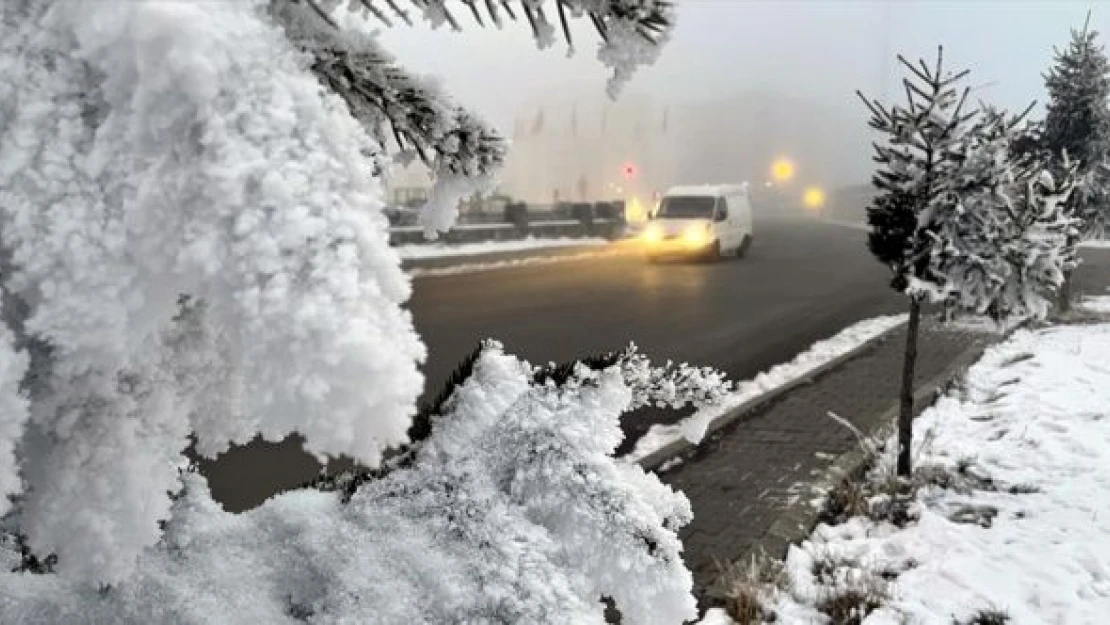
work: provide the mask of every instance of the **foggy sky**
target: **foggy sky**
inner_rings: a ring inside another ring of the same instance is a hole
[[[1088,8],[1093,8],[1092,28],[1110,32],[1110,4],[1067,2],[849,2],[817,1],[755,2],[736,0],[677,0],[678,18],[674,35],[656,64],[637,73],[621,97],[625,107],[641,99],[665,105],[739,101],[752,93],[773,94],[812,105],[811,116],[827,117],[841,135],[849,161],[859,164],[861,179],[866,168],[867,118],[853,91],[860,88],[869,95],[897,97],[900,74],[893,54],[934,59],[938,43],[944,45],[948,67],[972,69],[969,85],[979,86],[976,97],[1007,108],[1022,109],[1032,100],[1044,101],[1042,73],[1051,61],[1053,46],[1066,45],[1071,27],[1081,27]],[[439,77],[451,95],[511,136],[515,119],[532,119],[541,104],[577,102],[586,107],[603,106],[606,72],[594,56],[598,39],[586,19],[574,25],[576,54],[569,59],[564,42],[542,52],[535,47],[526,23],[507,24],[504,30],[482,29],[460,12],[465,32],[398,27],[382,30],[382,42],[410,70]],[[722,124],[741,124],[749,120],[722,118]],[[807,119],[809,131],[820,126]],[[835,151],[821,156],[835,159]]]

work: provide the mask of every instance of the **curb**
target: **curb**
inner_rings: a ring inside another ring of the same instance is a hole
[[[891,334],[904,326],[906,322],[902,322],[875,336],[845,353],[776,388],[757,396],[726,412],[709,423],[702,439],[703,443],[714,433],[728,426],[742,421],[767,404],[773,402],[802,385],[809,384],[830,371],[874,348]],[[639,459],[637,463],[646,471],[654,470],[670,459],[683,454],[700,446],[680,438]]]
[[[768,554],[780,559],[784,557],[789,546],[805,540],[815,528],[820,512],[806,502],[799,502],[779,515],[767,531],[763,546]],[[966,373],[967,369],[980,359],[984,353],[994,342],[987,340],[977,340],[954,358],[943,371],[921,384],[914,393],[914,412],[915,418],[939,399],[949,384]],[[852,478],[859,477],[866,469],[870,459],[865,450],[856,447],[838,456],[831,462],[824,478],[817,481],[815,485],[822,491],[830,490],[837,481],[846,477]],[[880,419],[881,424],[867,434],[873,438],[885,441],[894,434],[900,404],[896,400]],[[1003,341],[1017,328],[1001,336]]]
[[[614,258],[632,256],[635,251],[622,240],[614,240],[606,244],[584,245],[572,245],[486,253],[423,258],[403,259],[402,270],[412,278],[434,277],[472,273],[542,264],[569,262],[601,258]]]

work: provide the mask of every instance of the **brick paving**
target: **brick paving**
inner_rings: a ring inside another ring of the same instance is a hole
[[[683,463],[663,473],[660,478],[688,495],[696,518],[682,531],[688,567],[693,571],[697,591],[701,599],[720,573],[718,562],[739,561],[762,547],[777,557],[786,546],[769,538],[768,529],[797,496],[796,484],[810,482],[829,467],[830,458],[857,447],[855,435],[826,415],[830,410],[866,432],[879,426],[882,416],[896,404],[905,336],[904,327],[875,342],[854,358],[754,412],[721,431],[688,454]],[[989,335],[947,329],[922,321],[916,377],[919,386],[943,373],[968,346],[997,340]]]

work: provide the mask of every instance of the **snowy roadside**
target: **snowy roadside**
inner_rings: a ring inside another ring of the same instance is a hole
[[[445,276],[474,273],[527,266],[544,265],[624,255],[630,253],[628,249],[620,246],[613,245],[609,246],[598,246],[597,251],[552,255],[540,255],[494,261],[454,264],[438,267],[414,267],[406,270],[406,274],[413,278]]]
[[[890,454],[881,458],[871,474],[869,495],[856,504],[872,517],[855,516],[837,525],[820,525],[806,542],[790,549],[779,589],[766,600],[780,623],[827,623],[832,609],[843,615],[864,605],[860,621],[867,624],[1007,622],[982,620],[1006,616],[1011,623],[1103,623],[1110,610],[1110,489],[1102,453],[1110,446],[1110,368],[1104,360],[1110,349],[1110,324],[1057,326],[1039,330],[1020,330],[1006,342],[991,348],[968,372],[963,384],[926,410],[916,421],[916,491],[910,494],[902,516],[891,515]],[[702,622],[722,625],[731,622],[717,609]],[[1110,306],[1110,297],[1087,302],[1087,308]]]
[[[834,219],[822,218],[821,221],[828,224],[863,231],[870,231],[871,227],[865,222],[858,222]]]
[[[519,251],[581,246],[602,246],[611,242],[606,239],[598,238],[535,238],[529,237],[521,240],[476,242],[456,244],[433,243],[400,245],[395,247],[402,260],[410,260],[434,258],[459,257]]]
[[[828,224],[863,231],[870,231],[872,228],[864,221],[854,221],[826,218],[822,218],[821,221]],[[1081,249],[1110,249],[1110,240],[1090,240],[1082,242],[1077,246]]]
[[[621,458],[628,462],[637,462],[668,445],[684,438],[695,443],[700,442],[710,424],[732,410],[753,399],[790,383],[905,322],[907,315],[889,315],[861,321],[846,328],[831,338],[819,341],[787,363],[780,364],[750,380],[739,382],[733,392],[721,404],[701,410],[679,423],[670,425],[654,425],[639,440],[633,450]]]

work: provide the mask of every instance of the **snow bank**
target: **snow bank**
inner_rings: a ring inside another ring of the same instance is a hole
[[[455,257],[553,248],[570,247],[604,246],[610,243],[607,239],[593,238],[535,238],[529,237],[521,240],[509,241],[495,241],[455,244],[417,244],[394,246],[396,251],[403,260]]]
[[[490,262],[467,263],[437,268],[413,268],[408,271],[408,275],[414,278],[421,277],[432,277],[454,275],[550,264],[618,256],[630,253],[626,250],[605,248],[597,251],[588,251],[579,253],[549,256],[541,256]]]
[[[1104,314],[1110,314],[1110,296],[1085,297],[1080,306],[1082,308],[1092,312]]]
[[[1080,243],[1078,247],[1080,248],[1095,249],[1110,249],[1110,240],[1088,240]]]
[[[938,465],[952,469],[959,464],[986,485],[958,491],[928,487],[919,491],[914,509],[920,518],[903,529],[858,518],[837,527],[820,526],[805,544],[791,549],[788,560],[792,589],[778,605],[780,623],[823,622],[812,608],[817,583],[811,562],[832,559],[858,571],[898,571],[887,604],[864,621],[868,624],[967,622],[978,610],[1001,610],[1015,623],[1100,624],[1110,612],[1110,482],[1107,478],[1105,452],[1110,446],[1110,370],[1105,361],[1110,348],[1110,324],[1019,331],[1008,341],[989,350],[969,372],[963,390],[944,396],[916,421],[917,466]]]
[[[907,315],[891,315],[865,320],[850,326],[831,338],[818,342],[789,362],[778,365],[750,380],[738,383],[734,391],[719,404],[699,411],[678,424],[670,425],[653,425],[645,435],[641,437],[632,451],[622,458],[628,462],[636,462],[664,447],[683,438],[695,444],[700,442],[711,423],[728,412],[763,394],[785,385],[832,361],[870,340],[907,321]]]

